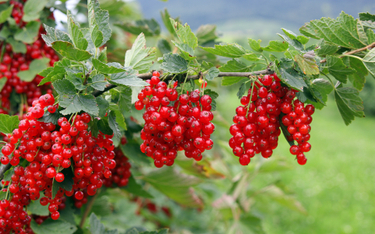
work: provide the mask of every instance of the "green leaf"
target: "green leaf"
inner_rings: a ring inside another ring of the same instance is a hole
[[[281,158],[281,157],[275,160],[267,160],[263,162],[259,169],[259,173],[270,173],[281,172],[289,170],[292,170],[294,165],[292,164],[291,160],[290,160],[286,158]]]
[[[316,99],[322,104],[320,106],[319,103],[312,103],[316,108],[321,109],[322,109],[328,99],[328,94],[330,94],[332,92],[333,88],[332,84],[328,81],[324,79],[320,78],[318,79],[314,79],[312,83],[311,82],[310,91],[311,93],[314,97]],[[310,103],[308,100],[307,103]]]
[[[45,28],[47,34],[42,34],[42,37],[48,46],[52,46],[52,43],[56,41],[64,41],[72,43],[72,42],[68,34],[62,31],[48,26],[49,25],[44,24],[44,28]]]
[[[61,188],[68,191],[71,191],[74,183],[73,179],[74,175],[74,174],[71,167],[64,169],[60,172],[64,174],[64,181],[60,182],[58,182],[55,180],[53,180],[52,193],[52,198],[54,199],[59,189]]]
[[[43,234],[52,234],[50,233],[59,234],[73,234],[77,229],[78,228],[74,225],[61,219],[56,220],[52,220],[51,218],[46,219],[43,223],[39,225],[33,220],[31,222],[30,226],[34,233]]]
[[[112,74],[116,73],[125,72],[126,70],[118,63],[110,63],[106,64],[97,59],[93,58],[92,61],[93,65],[97,71],[103,73],[108,74]]]
[[[11,181],[11,178],[14,173],[14,167],[12,167],[4,173],[4,175],[3,180],[6,181]]]
[[[249,38],[248,41],[248,43],[251,48],[252,49],[257,52],[262,52],[263,50],[261,46],[260,45],[261,41],[260,39],[257,41],[253,39]]]
[[[13,5],[10,5],[9,7],[4,10],[0,12],[0,24],[1,24],[7,21],[7,20],[11,15],[13,9]]]
[[[180,23],[175,21],[174,19],[170,18],[170,21],[177,36],[181,44],[186,44],[191,48],[194,50],[198,45],[198,40],[194,33],[191,30],[189,25],[187,24],[183,25]]]
[[[146,48],[146,42],[145,37],[143,33],[141,33],[137,38],[133,44],[131,49],[127,51],[126,50],[125,58],[125,62],[124,66],[127,67],[131,67],[135,70],[139,71],[140,73],[147,72],[150,68],[152,64],[156,57],[156,48]]]
[[[244,234],[245,233],[250,233],[250,232],[258,234],[264,234],[266,233],[263,228],[262,225],[262,220],[259,218],[249,213],[242,213],[240,217],[240,222],[241,224],[245,229],[246,230],[242,229]]]
[[[74,94],[76,95],[69,95],[59,96],[59,102],[61,107],[65,107],[65,109],[59,112],[62,113],[60,114],[66,115],[83,111],[96,116],[99,114],[99,109],[94,96],[92,95],[78,94]]]
[[[164,54],[163,58],[163,62],[161,65],[161,69],[165,71],[165,72],[177,74],[186,72],[188,68],[188,62],[183,58],[180,55],[176,54],[168,53],[170,54]]]
[[[47,111],[46,111],[43,116],[42,118],[38,119],[38,121],[46,123],[54,123],[52,124],[56,125],[59,118],[62,117],[60,113],[59,114],[57,110],[55,113],[51,113]]]
[[[138,34],[143,33],[146,37],[149,36],[158,36],[160,33],[160,26],[156,20],[154,19],[140,19],[142,20],[137,20],[133,22],[127,22],[119,24],[114,24],[117,26],[121,28],[125,31],[135,35],[140,35]]]
[[[97,25],[93,26],[95,27],[90,27],[91,31],[90,35],[91,37],[91,41],[92,41],[94,46],[96,47],[100,47],[103,43],[104,38],[103,34],[104,33],[99,30],[99,26]]]
[[[103,63],[107,63],[107,47],[106,47],[101,51],[100,52],[98,59],[99,61]]]
[[[273,201],[274,201],[292,210],[299,212],[303,214],[307,214],[306,210],[303,206],[295,197],[291,195],[285,194],[283,190],[275,185],[271,185],[262,189],[263,192],[261,196],[268,197]]]
[[[100,96],[96,98],[96,101],[98,105],[99,111],[99,117],[103,118],[107,112],[107,110],[109,106],[108,100],[107,102],[102,96]]]
[[[75,47],[82,50],[86,50],[88,43],[84,36],[79,27],[74,20],[71,15],[70,11],[67,11],[67,17],[68,31],[70,35],[72,40]]]
[[[12,47],[12,51],[16,53],[24,53],[22,54],[26,53],[27,49],[25,44],[19,41],[17,41],[12,38],[8,38],[7,41]]]
[[[243,55],[242,54],[242,58],[243,58],[249,61],[256,61],[260,60],[258,56],[256,54],[252,53],[247,53]]]
[[[303,55],[297,54],[294,58],[300,68],[305,75],[312,75],[319,74],[319,69],[317,64],[316,63],[315,59],[310,57],[309,52]]]
[[[102,217],[111,215],[113,211],[112,205],[110,202],[110,197],[105,195],[97,198],[93,203],[93,205],[91,211],[93,213],[98,214]],[[108,231],[104,232],[107,233],[108,233]],[[114,229],[113,231],[115,231]]]
[[[99,47],[103,45],[110,39],[112,32],[109,22],[109,15],[108,11],[100,9],[98,0],[89,0],[87,3],[88,9],[88,13],[89,29],[91,36],[91,38],[96,47]]]
[[[59,102],[60,106],[66,108],[59,113],[66,115],[78,112],[83,111],[96,116],[99,114],[99,109],[97,104],[93,95],[77,94],[74,86],[70,81],[65,79],[66,80],[58,80],[52,83],[54,87],[59,96]]]
[[[44,216],[48,216],[49,214],[48,206],[42,206],[40,203],[40,198],[37,200],[32,200],[28,206],[27,207],[28,212],[30,212],[35,215]],[[42,195],[41,197],[44,195],[42,194],[40,195]]]
[[[156,189],[178,203],[187,207],[201,207],[203,204],[201,200],[194,192],[192,186],[198,185],[202,181],[195,177],[189,175],[183,174],[169,167],[165,167],[160,169],[155,170],[145,175],[143,179],[150,184]]]
[[[282,42],[284,41],[280,41],[274,40],[275,41],[270,41],[268,46],[264,47],[263,50],[273,52],[283,52],[287,50],[289,46],[288,43]]]
[[[307,44],[309,42],[309,38],[302,35],[298,35],[297,38],[297,40],[303,44]]]
[[[159,40],[157,44],[157,46],[161,53],[164,54],[171,53],[172,51],[171,47],[168,41],[162,38],[162,39]]]
[[[294,36],[294,39],[292,39],[289,37],[287,37],[283,35],[278,33],[279,36],[290,45],[293,46],[296,50],[300,51],[304,51],[304,48],[301,42],[299,42]],[[285,31],[284,32],[285,34]]]
[[[245,54],[246,54],[246,52],[243,47],[235,43],[230,43],[232,44],[216,45],[215,44],[214,48],[210,47],[200,47],[204,50],[210,53],[221,56],[226,57],[234,58],[238,58]]]
[[[127,131],[125,130],[127,130],[127,126],[126,124],[124,115],[119,111],[121,110],[115,110],[114,112],[116,116],[116,123],[119,125],[120,129],[121,130]]]
[[[168,233],[168,229],[166,227],[165,229],[161,229],[157,231],[147,231],[141,232],[138,234],[166,234]]]
[[[0,31],[0,40],[4,40],[8,38],[8,36],[12,35],[11,34],[11,32],[8,26],[4,25]]]
[[[60,218],[59,219],[67,222],[73,225],[76,225],[74,213],[76,210],[73,209],[73,202],[74,204],[73,198],[67,198],[65,202],[65,209],[61,210],[59,210],[60,214]],[[75,233],[77,233],[76,231]]]
[[[47,69],[47,70],[40,72],[43,73],[47,73],[42,75],[45,76],[41,82],[40,81],[39,86],[44,84],[48,82],[53,82],[60,79],[64,78],[64,77],[67,72],[68,71],[74,74],[75,73],[79,73],[82,71],[78,70],[73,70],[71,67],[71,65],[78,65],[75,63],[65,58],[63,58],[63,59],[59,61],[54,63],[54,67],[48,68]]]
[[[356,20],[351,16],[343,12],[342,12],[337,19],[326,18],[324,17],[319,20],[313,20],[307,23],[300,28],[300,32],[306,36],[311,37],[317,39],[322,39],[335,45],[351,49],[357,49],[366,46],[366,38],[362,35],[363,28],[361,24],[358,24],[358,19]]]
[[[20,122],[18,116],[11,116],[4,114],[0,114],[0,132],[5,134],[9,134],[13,132],[14,129],[18,128],[19,122]]]
[[[78,77],[74,74],[67,74],[66,77],[66,79],[73,83],[73,85],[74,85],[76,89],[80,90],[80,91],[85,89],[86,87],[87,86],[83,85],[83,81],[82,78]]]
[[[361,60],[357,59],[353,57],[344,57],[343,60],[344,63],[349,67],[355,70],[355,72],[351,74],[348,75],[348,77],[350,81],[357,90],[361,91],[363,88],[366,81],[366,78],[364,78],[368,75],[368,71],[367,69]]]
[[[215,67],[211,67],[207,72],[205,75],[205,79],[209,81],[211,81],[215,78],[218,77],[219,73],[220,73],[219,69],[218,69]]]
[[[0,81],[0,93],[1,91],[5,85],[7,81],[7,78],[3,77],[5,78],[1,78]]]
[[[369,43],[374,43],[375,41],[375,32],[371,29],[367,29],[366,32],[366,34],[368,38]]]
[[[173,35],[176,35],[174,28],[170,20],[171,17],[168,11],[166,10],[168,9],[164,9],[164,14],[161,10],[161,17],[165,26],[169,32]]]
[[[236,84],[242,80],[247,79],[246,77],[229,76],[225,76],[221,81],[221,85],[223,86],[227,86]]]
[[[286,114],[281,113],[279,117],[279,121],[280,127],[282,131],[283,135],[290,146],[295,145],[295,143],[293,139],[290,142],[288,139],[289,136],[291,135],[287,129],[287,128],[282,122],[282,117]]]
[[[142,186],[136,182],[133,176],[131,175],[128,179],[128,183],[124,190],[128,191],[128,192],[133,194],[136,196],[145,197],[143,198],[148,198],[152,199],[153,197],[152,195],[143,189],[143,186]]]
[[[320,45],[320,49],[318,50],[317,51],[317,55],[321,57],[325,57],[327,55],[332,55],[336,52],[337,52],[339,48],[338,46],[328,42],[323,41]]]
[[[122,135],[122,133],[119,127],[119,125],[116,120],[116,115],[114,111],[111,111],[108,116],[108,120],[109,126],[112,130],[114,134],[114,137],[118,139],[120,139]]]
[[[362,61],[363,61],[363,63],[374,78],[375,78],[375,48],[372,48],[365,56]]]
[[[23,14],[24,12],[22,19],[23,21],[28,22],[40,18],[40,14],[41,12],[48,2],[48,0],[28,0],[25,4],[23,8]]]
[[[130,112],[132,108],[132,89],[128,87],[125,87],[124,90],[121,91],[119,98],[118,105],[120,110],[124,117],[125,115],[126,117],[126,112]]]
[[[292,39],[297,39],[297,35],[293,32],[290,30],[283,28],[281,28],[282,30],[285,34],[287,36],[291,39],[294,40]]]
[[[118,85],[128,86],[132,87],[137,86],[139,87],[148,86],[149,84],[136,76],[133,70],[130,70],[128,71],[115,74],[112,74],[109,81],[110,83]]]
[[[111,135],[113,134],[113,130],[109,127],[109,124],[107,119],[101,119],[99,120],[98,120],[97,124],[98,130],[99,130],[103,133],[107,135]]]
[[[90,223],[89,228],[91,232],[91,234],[116,234],[119,232],[116,230],[105,230],[105,228],[104,226],[97,217],[94,213],[91,213],[90,218]]]
[[[333,56],[327,56],[326,60],[326,64],[328,68],[329,73],[342,83],[346,83],[347,80],[347,76],[354,73],[356,71],[355,70],[351,68],[346,66],[340,58]]]
[[[68,95],[75,95],[76,93],[74,85],[68,80],[59,80],[54,82],[53,81],[53,85],[56,91],[59,95],[59,96]]]
[[[363,109],[364,109],[362,100],[359,96],[359,92],[355,89],[350,87],[342,87],[344,88],[339,88],[335,89],[335,99],[340,113],[346,125],[349,125],[355,117],[364,117],[364,114]]]
[[[230,60],[225,64],[218,69],[222,72],[249,72],[252,66],[254,65],[249,66],[237,59],[233,59],[231,60]],[[249,79],[245,77],[223,77],[222,81],[222,85],[225,86],[227,86],[235,84],[244,79]]]
[[[76,49],[73,44],[63,41],[56,41],[52,43],[52,47],[62,56],[72,60],[79,61],[83,61],[89,59],[92,55],[88,52],[84,50]]]
[[[250,88],[252,83],[249,81],[245,81],[247,82],[243,82],[239,88],[238,93],[237,91],[237,96],[239,99],[242,98],[249,89]]]
[[[142,165],[146,164],[149,165],[150,163],[147,156],[141,152],[140,147],[141,146],[137,143],[132,141],[129,141],[127,144],[123,145],[120,146],[121,149],[125,156],[126,156],[133,162],[137,164]]]
[[[138,229],[142,228],[143,230],[143,227],[134,227],[127,229],[125,233],[126,234],[139,234],[140,233]]]
[[[30,21],[26,26],[21,29],[17,30],[17,31],[14,36],[14,39],[26,43],[31,44],[37,40],[40,26],[40,22],[34,21]]]
[[[48,67],[49,65],[49,59],[47,58],[43,58],[39,59],[34,59],[29,65],[29,69],[24,71],[20,71],[18,72],[18,76],[20,79],[21,80],[28,82],[32,81],[38,73],[42,71]]]
[[[375,22],[375,15],[371,14],[368,12],[365,13],[364,11],[363,13],[359,13],[359,19],[362,21],[370,21]]]
[[[180,43],[173,41],[172,42],[181,52],[181,56],[186,60],[193,60],[195,58],[194,55],[194,51],[189,45],[185,43]]]
[[[105,78],[103,74],[99,74],[92,77],[92,84],[91,82],[90,86],[97,90],[104,91],[104,90],[109,83],[105,80]]]
[[[201,25],[198,29],[196,35],[196,36],[198,40],[198,44],[201,45],[211,41],[213,41],[218,38],[216,31],[216,25]]]
[[[302,77],[293,69],[291,68],[286,69],[282,68],[280,68],[281,77],[280,78],[282,81],[290,87],[301,91],[303,90],[303,87],[306,87],[306,84]]]

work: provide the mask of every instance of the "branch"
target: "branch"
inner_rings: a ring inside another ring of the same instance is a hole
[[[369,45],[365,47],[351,51],[344,53],[345,55],[349,55],[357,53],[365,50],[374,48],[375,46],[375,42],[374,42]]]
[[[220,72],[218,76],[219,77],[235,76],[236,77],[247,77],[259,75],[273,74],[275,72],[274,71],[268,68],[268,69],[258,71],[250,72]],[[96,91],[92,94],[96,97],[118,86],[112,84],[108,86],[102,91]],[[146,73],[144,74],[140,74],[139,73],[138,78],[145,80],[149,79],[152,77],[152,73]],[[189,76],[186,78],[190,80],[195,80],[200,78],[202,76],[198,74],[199,75],[195,75]],[[170,75],[166,77],[167,80],[172,78],[175,75]]]
[[[344,57],[344,55],[351,55],[362,51],[366,51],[364,50],[375,48],[375,42],[371,43],[370,45],[366,46],[365,47],[350,51],[346,52],[341,56],[338,57],[340,58]],[[324,59],[319,62],[321,63],[325,63],[326,61],[326,59]]]

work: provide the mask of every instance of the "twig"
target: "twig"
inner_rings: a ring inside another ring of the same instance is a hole
[[[97,192],[91,199],[88,203],[86,207],[80,223],[79,226],[80,227],[82,228],[85,222],[85,221],[91,210],[95,200],[97,197],[99,193],[99,191],[97,191]]]
[[[357,53],[365,50],[374,48],[375,46],[375,42],[374,42],[369,45],[365,47],[358,49],[343,53],[346,55],[349,55]]]
[[[250,72],[220,72],[218,76],[219,77],[235,76],[236,77],[248,77],[256,75],[261,75],[272,74],[275,72],[274,71],[268,68],[268,69],[258,71]],[[93,92],[93,95],[97,97],[113,88],[117,87],[117,86],[112,84],[112,85],[107,86],[103,91],[97,91]],[[136,76],[139,78],[145,80],[149,79],[153,76],[152,75],[151,73],[146,73],[144,74],[140,74]],[[200,74],[196,75],[187,76],[187,80],[195,80],[200,78],[202,76]],[[172,75],[174,74],[167,76],[166,79],[171,79],[172,77],[176,75]]]
[[[350,51],[346,52],[341,56],[338,57],[341,58],[345,56],[346,55],[351,55],[362,51],[366,51],[364,50],[375,48],[375,42],[371,43],[370,45],[366,46],[365,47]],[[321,63],[325,63],[326,61],[326,59],[324,59],[319,62]]]

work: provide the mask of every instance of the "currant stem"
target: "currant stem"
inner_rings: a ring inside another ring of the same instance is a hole
[[[247,77],[259,75],[273,74],[276,73],[272,70],[268,68],[268,69],[258,71],[250,72],[220,72],[218,76],[216,77],[225,77],[229,76],[240,77]],[[95,97],[99,96],[108,91],[118,86],[112,84],[108,86],[102,91],[96,91],[92,93]],[[147,80],[151,78],[152,77],[152,73],[146,73],[144,74],[140,74],[139,73],[138,78],[145,80]],[[195,80],[200,78],[200,74],[196,75],[186,76],[186,79],[190,79]],[[173,76],[176,76],[176,74],[169,75],[164,79],[172,79]]]
[[[100,191],[96,191],[98,192],[91,198],[86,207],[80,223],[79,226],[80,227],[82,228],[85,222],[85,221],[89,214],[91,210],[95,200],[97,198]]]

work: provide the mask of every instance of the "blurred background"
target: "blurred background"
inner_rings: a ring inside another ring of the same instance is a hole
[[[210,82],[208,87],[220,94],[215,115],[216,132],[214,136],[215,147],[209,155],[205,155],[209,160],[213,171],[208,172],[209,176],[196,189],[204,202],[204,206],[199,209],[185,207],[178,204],[155,191],[149,190],[156,198],[152,201],[155,207],[169,207],[171,216],[154,212],[150,205],[141,212],[141,216],[128,217],[139,209],[136,204],[118,199],[111,195],[111,202],[119,209],[123,206],[124,212],[116,215],[125,217],[116,222],[109,216],[102,214],[102,219],[112,228],[123,228],[134,225],[153,227],[170,227],[173,233],[272,233],[288,234],[311,233],[375,233],[375,227],[375,145],[375,80],[371,77],[367,77],[367,82],[361,95],[365,105],[366,118],[356,120],[349,126],[345,126],[331,96],[327,106],[313,115],[311,138],[312,150],[306,154],[308,161],[306,165],[300,167],[289,152],[289,145],[280,138],[279,146],[269,160],[263,160],[259,156],[246,167],[240,166],[237,158],[231,152],[227,143],[230,136],[228,129],[236,108],[240,103],[236,95],[239,86],[221,87],[219,78],[214,82]],[[336,1],[332,0],[299,1],[295,0],[282,1],[208,0],[173,0],[165,1],[151,0],[127,1],[120,7],[113,7],[111,0],[101,0],[102,6],[110,11],[114,21],[128,22],[143,18],[148,19],[154,18],[161,26],[161,37],[168,38],[169,34],[163,25],[160,12],[167,8],[173,18],[178,17],[182,23],[188,23],[195,32],[201,24],[217,24],[218,41],[227,42],[235,42],[248,47],[247,38],[260,39],[265,42],[279,38],[276,33],[280,33],[282,28],[286,28],[298,34],[298,29],[306,22],[323,17],[335,18],[343,11],[357,18],[359,12],[375,13],[375,2],[368,0],[353,1],[349,0]],[[117,52],[123,56],[123,52],[119,48],[126,50],[130,41],[134,40],[134,35],[118,33],[116,38],[109,47],[115,61]],[[240,218],[236,217],[241,208],[230,194],[240,186],[246,188],[240,204],[247,203],[248,210],[242,210]],[[76,1],[68,1],[68,7],[76,11],[81,22],[85,21],[84,15],[79,15],[80,11]],[[157,46],[158,36],[148,36],[147,42],[149,46]],[[56,11],[56,19],[63,22],[64,16]],[[115,33],[121,30],[114,28]],[[240,180],[243,175],[249,176]]]

